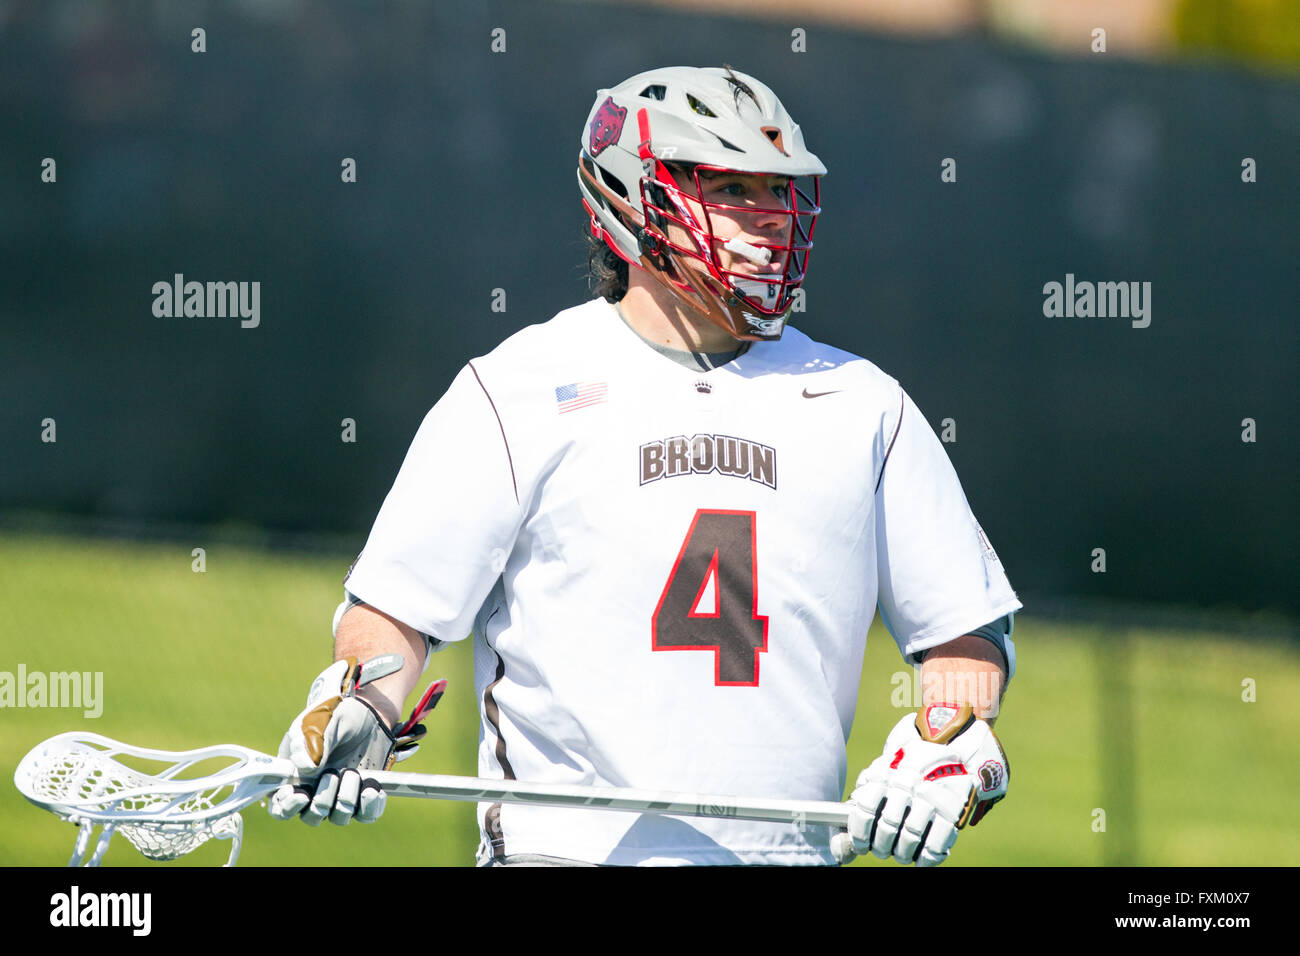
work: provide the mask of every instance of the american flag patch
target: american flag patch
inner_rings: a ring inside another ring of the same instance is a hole
[[[562,414],[606,401],[607,383],[577,383],[556,387],[555,392],[559,413]]]

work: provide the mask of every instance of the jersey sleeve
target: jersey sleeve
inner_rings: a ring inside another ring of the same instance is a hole
[[[972,512],[956,474],[940,442],[909,396],[900,389],[900,411],[875,494],[877,560],[880,611],[883,622],[909,663],[917,663],[921,652],[959,637],[1022,607],[996,554]]]
[[[379,512],[363,550],[345,580],[346,592],[439,642],[463,640],[470,633],[473,618],[505,566],[522,522],[509,448],[495,409],[472,367],[467,365],[424,419],[413,440],[394,483]]]

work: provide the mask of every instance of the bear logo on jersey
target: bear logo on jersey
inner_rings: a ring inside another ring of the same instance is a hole
[[[627,109],[616,105],[611,97],[607,97],[605,101],[601,104],[591,122],[589,138],[589,154],[594,157],[620,138],[627,113]]]

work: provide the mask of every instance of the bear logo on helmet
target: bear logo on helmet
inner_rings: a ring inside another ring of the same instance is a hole
[[[621,134],[628,109],[616,105],[611,97],[607,97],[598,109],[591,122],[589,134],[589,154],[594,157],[618,140]]]

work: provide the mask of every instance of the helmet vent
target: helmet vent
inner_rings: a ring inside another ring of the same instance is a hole
[[[608,188],[625,200],[629,198],[628,192],[621,180],[611,174],[601,166],[595,166],[601,179]]]
[[[728,149],[742,153],[746,151],[736,146],[715,133],[721,145]]]
[[[785,155],[788,155],[783,145],[782,138],[782,131],[777,127],[772,126],[762,127],[762,130],[777,149]]]
[[[716,114],[708,107],[694,96],[688,93],[687,100],[692,110],[701,115],[708,117],[716,118]]]
[[[666,86],[662,84],[656,84],[646,87],[640,94],[641,97],[659,101],[663,101],[666,97]]]

